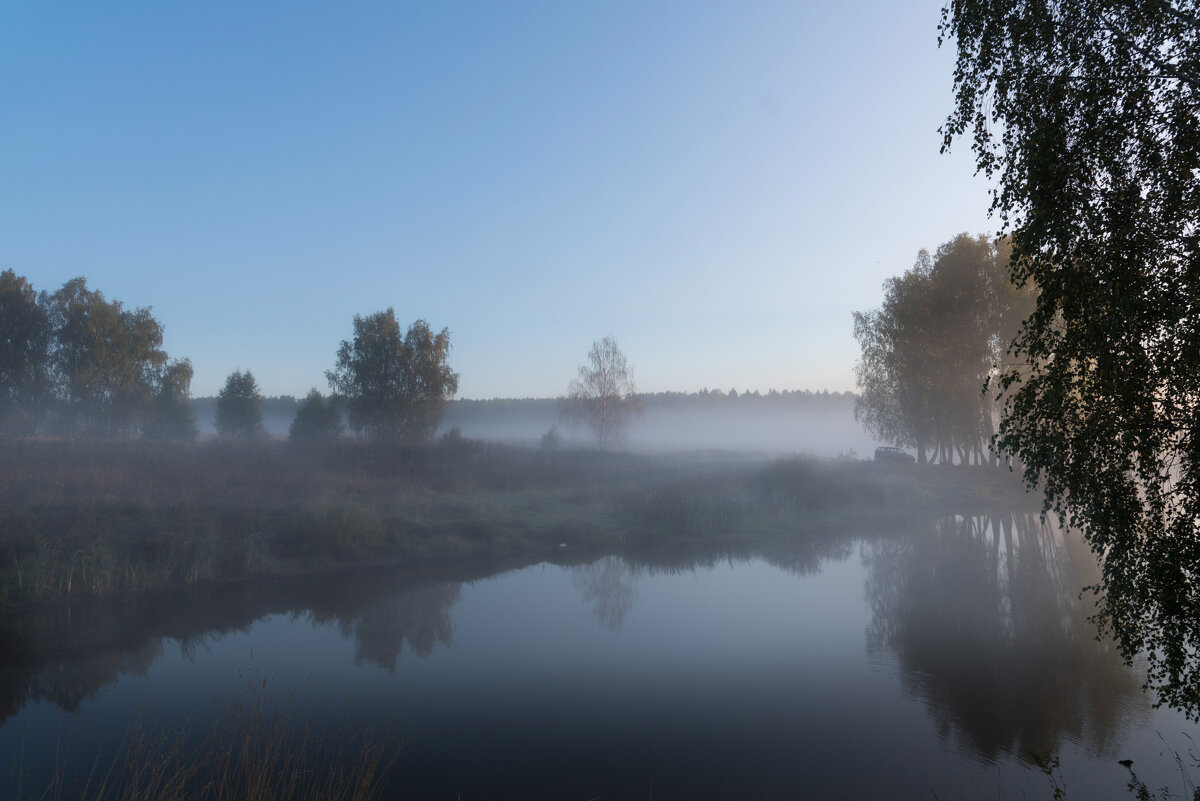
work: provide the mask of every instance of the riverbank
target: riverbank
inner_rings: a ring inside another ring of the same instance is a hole
[[[403,448],[344,442],[322,447],[300,447],[282,441],[163,444],[29,440],[0,442],[0,604],[12,605],[77,596],[106,596],[264,576],[285,576],[353,564],[466,558],[533,557],[565,548],[598,551],[697,539],[790,537],[822,528],[875,524],[909,515],[1038,506],[1009,471],[983,468],[924,467],[802,458],[773,460],[756,455],[708,452],[653,456],[578,450],[538,450],[451,438],[430,447]]]

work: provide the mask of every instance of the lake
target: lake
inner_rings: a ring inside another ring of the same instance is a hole
[[[7,616],[0,651],[0,750],[5,794],[40,795],[57,759],[86,774],[98,749],[112,753],[134,714],[166,730],[203,729],[215,711],[251,698],[286,706],[291,716],[322,731],[372,732],[404,741],[387,783],[387,795],[420,799],[533,798],[1052,798],[1054,786],[1036,762],[1056,758],[1068,798],[1128,798],[1126,758],[1148,786],[1183,794],[1187,780],[1174,761],[1177,750],[1189,766],[1195,726],[1173,710],[1153,710],[1136,667],[1125,666],[1110,644],[1096,641],[1078,590],[1096,576],[1089,552],[1071,536],[1026,514],[998,513],[803,537],[753,546],[720,544],[614,555],[559,553],[552,562],[365,569],[300,580],[244,584],[143,597],[134,602],[60,605]]]

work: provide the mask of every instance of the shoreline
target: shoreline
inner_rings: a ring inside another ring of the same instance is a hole
[[[178,443],[25,440],[0,443],[0,608],[79,597],[119,597],[156,589],[275,577],[292,577],[369,565],[551,556],[561,550],[602,552],[678,543],[789,538],[828,528],[878,524],[914,516],[1017,508],[1040,511],[1040,498],[1025,492],[1015,475],[1003,468],[893,465],[802,457],[772,459],[754,454],[699,452],[651,455],[588,450],[538,450],[465,439],[422,447],[386,447],[351,441],[316,448],[277,441]]]

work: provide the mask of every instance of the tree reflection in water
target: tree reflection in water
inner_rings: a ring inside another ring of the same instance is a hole
[[[54,661],[37,671],[25,671],[6,666],[0,669],[0,723],[17,713],[27,701],[32,699],[49,701],[65,712],[75,714],[81,703],[102,687],[114,683],[124,676],[145,676],[150,667],[163,653],[163,638],[149,638],[129,648],[104,652],[75,659]]]
[[[612,556],[565,569],[602,628],[619,629],[631,615],[641,581],[656,574],[688,572],[728,562],[761,560],[802,577],[817,572],[830,560],[844,560],[859,546],[867,571],[865,591],[873,619],[867,631],[869,650],[878,657],[894,655],[904,684],[926,707],[944,736],[960,737],[984,758],[1053,753],[1064,739],[1077,740],[1096,753],[1113,753],[1115,733],[1149,712],[1136,678],[1110,644],[1097,642],[1086,618],[1092,605],[1079,599],[1078,589],[1094,579],[1094,557],[1073,537],[1039,524],[1033,516],[996,515],[947,518],[913,536],[862,539],[840,536],[801,536],[769,543],[663,549],[627,557]],[[289,614],[331,627],[353,640],[357,662],[396,670],[405,652],[423,658],[453,642],[452,612],[462,596],[461,582],[496,574],[494,565],[438,574],[401,575],[392,570],[350,574],[268,588],[246,583],[135,605],[57,606],[0,621],[0,723],[31,699],[47,699],[66,710],[77,709],[82,699],[125,674],[144,672],[174,639],[186,653],[270,614]]]
[[[248,583],[150,597],[147,603],[102,602],[38,607],[0,619],[0,725],[31,701],[48,701],[73,714],[83,700],[126,676],[144,675],[172,644],[176,645],[186,661],[234,631],[248,631],[257,620],[274,613],[308,618],[316,625],[330,625],[355,643],[356,662],[376,665],[394,671],[404,648],[420,657],[428,657],[437,645],[450,646],[453,634],[452,609],[462,596],[460,581],[406,580],[389,571],[332,576],[321,580],[264,586]]]
[[[1080,590],[1096,578],[1095,558],[1074,534],[1040,522],[1034,514],[999,514],[940,519],[927,533],[864,542],[861,553],[868,570],[865,591],[873,617],[866,634],[869,652],[895,654],[906,688],[925,703],[942,736],[963,736],[978,754],[989,760],[1007,754],[1023,758],[1056,753],[1064,737],[1079,741],[1095,754],[1109,757],[1120,744],[1113,740],[1132,718],[1146,720],[1150,710],[1132,670],[1125,666],[1111,641],[1098,641],[1087,618],[1094,604]]]
[[[337,626],[343,636],[354,639],[356,664],[373,664],[394,672],[405,645],[420,658],[428,658],[436,645],[451,646],[453,637],[452,609],[461,597],[461,583],[444,583],[419,587],[404,593],[388,597],[352,616],[338,618]]]
[[[631,610],[637,594],[636,580],[642,571],[619,556],[606,556],[594,562],[572,567],[572,582],[581,592],[585,603],[592,604],[595,617],[601,625],[615,631],[624,623],[625,617]]]
[[[853,539],[834,536],[807,535],[788,540],[763,543],[696,546],[677,545],[665,550],[637,552],[626,556],[607,556],[586,564],[571,566],[572,583],[580,591],[584,603],[591,604],[597,623],[615,632],[622,626],[638,595],[637,583],[640,578],[666,574],[693,573],[700,569],[711,569],[719,564],[750,563],[760,559],[775,567],[800,577],[820,573],[822,564],[830,560],[843,561],[853,553]]]

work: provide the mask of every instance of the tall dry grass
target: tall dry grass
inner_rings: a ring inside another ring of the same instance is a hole
[[[377,738],[368,732],[349,734],[345,720],[337,731],[328,735],[317,730],[311,720],[297,720],[293,714],[293,693],[287,690],[282,701],[271,700],[272,681],[253,670],[247,677],[247,688],[226,704],[213,700],[213,721],[200,736],[189,729],[176,730],[148,720],[143,711],[134,715],[113,755],[100,751],[83,766],[68,748],[56,755],[51,776],[43,788],[31,790],[22,776],[13,801],[233,801],[370,801],[381,796],[388,776],[399,757],[403,743],[388,736]]]
[[[765,461],[719,454],[653,457],[600,451],[533,449],[452,438],[427,446],[380,446],[353,440],[308,447],[281,441],[174,443],[33,440],[0,442],[0,606],[75,596],[109,596],[157,588],[301,572],[327,566],[391,560],[528,555],[567,541],[598,548],[662,539],[737,535],[750,530],[791,531],[844,518],[867,519],[903,510],[982,508],[1017,498],[1020,485],[999,470],[980,468],[930,468],[810,459]]]

